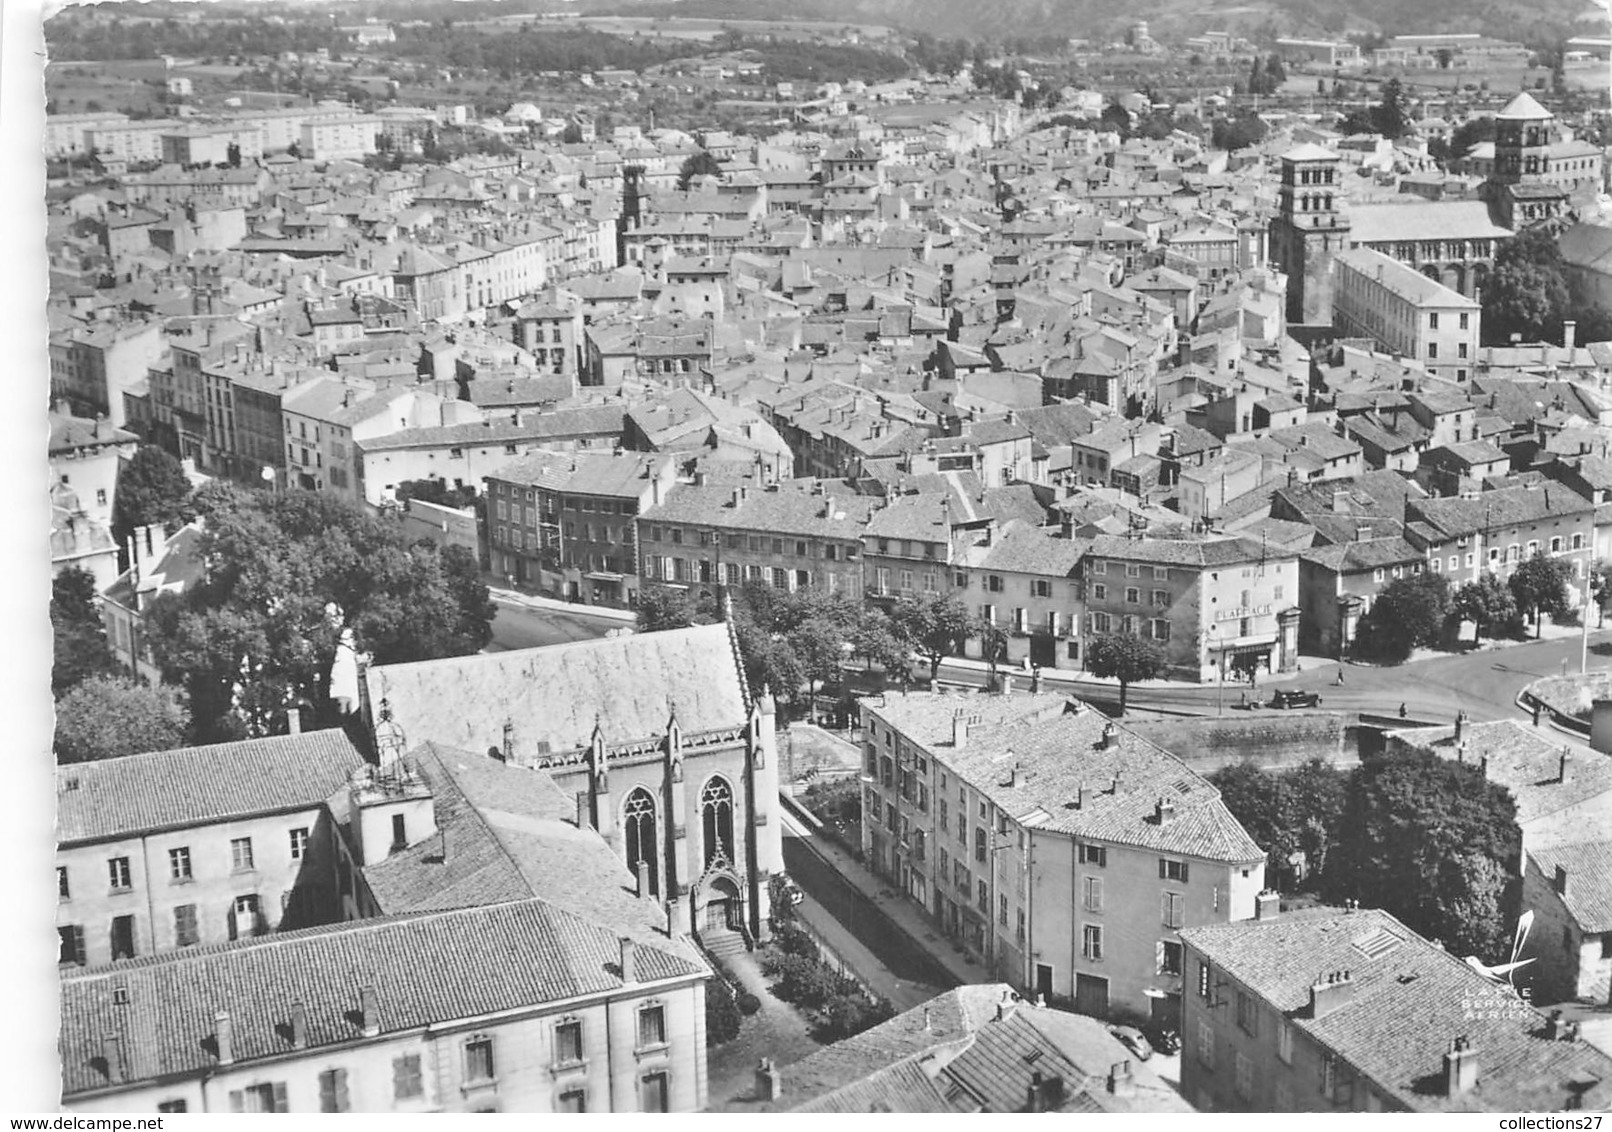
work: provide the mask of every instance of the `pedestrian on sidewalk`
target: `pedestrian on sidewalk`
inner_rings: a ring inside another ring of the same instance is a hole
[[[1403,719],[1407,718],[1408,713],[1406,704],[1402,702],[1399,706],[1398,712],[1399,718]]]
[[[1344,671],[1343,666],[1340,662],[1335,682],[1336,686],[1344,686]]]

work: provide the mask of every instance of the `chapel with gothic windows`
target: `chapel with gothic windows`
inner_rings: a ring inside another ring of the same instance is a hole
[[[382,768],[422,741],[445,744],[545,776],[576,803],[575,823],[598,832],[624,862],[639,891],[662,906],[673,934],[767,936],[770,876],[783,871],[774,706],[770,692],[748,687],[730,626],[726,623],[530,649],[369,668],[365,676],[366,700]]]

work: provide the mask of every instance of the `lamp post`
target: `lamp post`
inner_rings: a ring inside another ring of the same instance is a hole
[[[1223,715],[1223,692],[1225,668],[1223,651],[1216,650],[1214,643],[1219,641],[1221,630],[1221,623],[1216,622],[1210,627],[1211,651],[1217,653],[1215,660],[1217,667],[1217,715]]]

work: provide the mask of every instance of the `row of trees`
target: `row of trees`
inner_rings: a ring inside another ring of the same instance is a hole
[[[794,703],[803,689],[808,697],[840,682],[846,663],[857,659],[904,683],[910,676],[909,658],[916,654],[927,660],[932,680],[944,658],[963,654],[966,640],[978,639],[994,685],[998,665],[1006,660],[1008,632],[990,620],[971,617],[963,603],[952,595],[924,594],[903,597],[887,610],[834,593],[818,590],[782,591],[759,582],[748,582],[730,590],[734,625],[748,681],[755,689],[767,684],[776,695]],[[1104,634],[1087,641],[1086,669],[1099,677],[1119,681],[1122,713],[1130,683],[1159,677],[1165,669],[1166,655],[1157,643],[1124,634]],[[713,623],[724,616],[713,598],[676,587],[649,584],[639,593],[638,630],[649,632]]]
[[[1533,622],[1537,636],[1544,616],[1558,618],[1571,613],[1569,586],[1574,573],[1570,561],[1540,553],[1525,560],[1504,580],[1494,573],[1484,573],[1479,579],[1454,588],[1445,574],[1425,572],[1392,581],[1384,587],[1358,625],[1354,648],[1360,656],[1390,663],[1403,662],[1417,647],[1432,647],[1443,643],[1462,621],[1474,623],[1474,644],[1483,637],[1520,636],[1525,618]]]
[[[1286,773],[1267,772],[1250,762],[1223,768],[1210,777],[1228,808],[1260,846],[1268,848],[1267,881],[1274,887],[1312,891],[1332,903],[1355,899],[1386,910],[1423,935],[1440,941],[1456,955],[1473,954],[1490,963],[1504,957],[1520,895],[1515,877],[1521,844],[1514,799],[1506,788],[1490,782],[1478,767],[1422,752],[1370,758],[1348,772],[1317,759]]]

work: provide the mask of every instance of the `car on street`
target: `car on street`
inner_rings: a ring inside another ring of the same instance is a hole
[[[1319,694],[1306,691],[1283,689],[1275,692],[1268,706],[1275,709],[1308,708],[1320,706],[1322,701]]]
[[[1130,1051],[1138,1060],[1147,1060],[1152,1056],[1153,1050],[1146,1036],[1138,1028],[1122,1025],[1113,1025],[1108,1027],[1110,1034]]]

